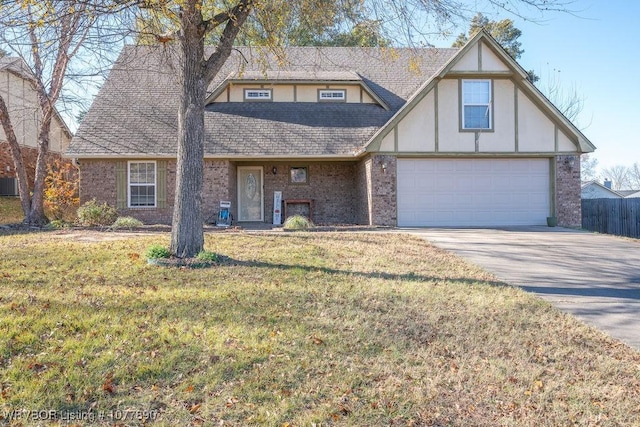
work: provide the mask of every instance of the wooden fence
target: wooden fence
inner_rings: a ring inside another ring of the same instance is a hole
[[[614,199],[603,198],[599,199],[582,199],[582,227],[588,230],[602,233],[618,235],[637,238],[640,238],[640,198],[620,199]]]

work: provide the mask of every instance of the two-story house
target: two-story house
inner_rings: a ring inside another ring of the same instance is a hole
[[[4,99],[7,106],[16,137],[20,146],[29,181],[30,188],[32,188],[35,175],[35,170],[41,113],[36,91],[32,82],[32,72],[21,58],[5,56],[0,58],[0,94]],[[15,169],[8,143],[2,127],[0,127],[0,195],[18,195]],[[49,150],[52,159],[61,156],[68,148],[72,135],[62,118],[56,113],[52,121]]]
[[[232,200],[232,212],[238,222],[272,222],[274,193],[280,191],[291,212],[296,209],[313,216],[315,223],[402,226],[493,226],[546,224],[546,217],[556,216],[560,225],[580,226],[580,154],[595,150],[590,141],[527,80],[527,74],[486,32],[480,32],[461,49],[414,49],[314,47],[285,48],[285,61],[261,49],[237,48],[209,88],[205,118],[206,135],[203,206],[205,218],[216,211],[220,200]],[[178,90],[171,47],[159,46],[129,46],[122,53],[71,144],[67,155],[78,159],[81,172],[81,201],[93,198],[115,205],[123,215],[132,215],[147,222],[170,223],[175,183]]]

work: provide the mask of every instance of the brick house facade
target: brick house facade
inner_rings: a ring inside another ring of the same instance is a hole
[[[236,221],[273,223],[273,194],[280,191],[290,213],[310,215],[317,224],[363,224],[389,226],[485,226],[546,224],[547,217],[556,216],[560,226],[580,226],[580,177],[579,156],[596,148],[527,79],[528,74],[485,32],[479,32],[462,49],[426,49],[420,52],[399,49],[393,58],[376,49],[344,48],[287,48],[288,64],[283,64],[266,52],[241,51],[236,53],[247,61],[241,73],[232,57],[210,86],[205,115],[205,153],[203,197],[203,217],[213,218],[221,201],[230,201]],[[122,215],[130,215],[152,223],[171,222],[175,183],[176,117],[177,87],[162,69],[165,56],[153,54],[155,48],[138,46],[125,49],[73,140],[67,155],[79,159],[81,202],[94,198],[117,206]],[[313,71],[303,64],[314,64]]]

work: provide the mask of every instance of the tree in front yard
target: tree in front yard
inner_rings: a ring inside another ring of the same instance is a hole
[[[10,107],[4,94],[0,94],[0,119],[10,150],[16,174],[25,224],[40,226],[48,222],[44,208],[45,192],[51,127],[53,118],[56,113],[55,106],[61,95],[70,63],[87,41],[98,16],[96,6],[100,2],[67,0],[63,1],[39,1],[20,0],[0,3],[0,42],[13,54],[18,55],[31,70],[24,70],[24,75],[37,93],[37,113],[38,117],[37,140],[37,154],[33,191],[29,189],[25,162],[14,128],[20,124],[12,122]]]
[[[179,47],[180,59],[178,70],[181,91],[178,118],[178,137],[176,187],[170,251],[177,257],[193,257],[202,250],[204,241],[202,209],[204,134],[204,103],[207,88],[229,56],[243,28],[258,33],[265,44],[277,52],[279,47],[286,44],[287,36],[292,28],[309,27],[309,23],[320,22],[328,17],[336,17],[347,27],[348,21],[375,22],[377,26],[375,33],[390,39],[390,35],[401,44],[410,44],[426,40],[429,35],[428,24],[436,25],[438,31],[465,15],[456,0],[442,0],[435,2],[419,0],[372,0],[365,2],[358,0],[238,0],[231,2],[195,0],[147,0],[143,3],[136,1],[130,3],[133,11],[137,6],[136,30],[145,33],[145,40],[161,43],[174,43]],[[565,10],[568,3],[564,0],[516,0],[507,3],[490,0],[485,4],[513,12],[521,5],[540,11]],[[212,54],[205,54],[205,40],[214,40]],[[155,25],[143,25],[150,20]]]

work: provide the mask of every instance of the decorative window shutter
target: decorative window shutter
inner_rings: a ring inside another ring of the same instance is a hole
[[[119,209],[125,209],[127,206],[127,161],[117,161],[116,164],[116,188],[117,192],[116,203],[116,207]]]
[[[158,208],[166,208],[167,204],[167,160],[158,160],[156,163],[157,170],[156,172],[157,198],[157,202],[156,204]]]

